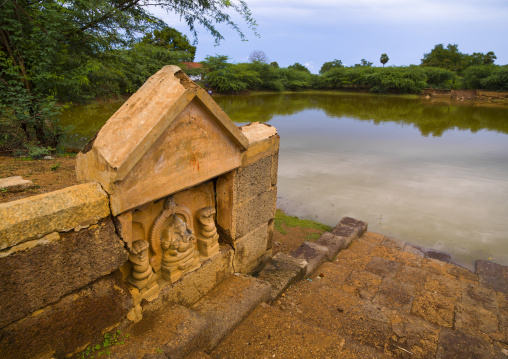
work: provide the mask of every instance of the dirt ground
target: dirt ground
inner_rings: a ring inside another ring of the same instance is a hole
[[[53,191],[78,184],[75,173],[75,156],[52,156],[53,159],[30,160],[26,158],[4,157],[0,156],[0,178],[16,176],[21,176],[25,179],[30,180],[34,183],[35,187],[30,189],[18,192],[13,192],[0,190],[0,203],[8,202],[28,197]]]

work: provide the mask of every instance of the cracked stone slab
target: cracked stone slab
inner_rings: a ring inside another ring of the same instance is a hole
[[[258,274],[257,278],[266,281],[272,285],[271,296],[272,300],[278,298],[290,285],[304,277],[308,263],[303,259],[298,259],[281,252],[279,252],[267,262],[263,269]]]
[[[200,300],[192,306],[193,310],[206,318],[211,324],[209,328],[208,343],[207,347],[210,349],[214,347],[252,312],[260,303],[269,301],[271,297],[271,285],[264,281],[248,276],[239,274],[239,275],[234,274],[226,279]]]

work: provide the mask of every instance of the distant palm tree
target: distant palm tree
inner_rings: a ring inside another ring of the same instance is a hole
[[[383,64],[383,68],[384,66],[389,60],[389,58],[387,54],[385,53],[383,53],[380,58],[380,62]]]

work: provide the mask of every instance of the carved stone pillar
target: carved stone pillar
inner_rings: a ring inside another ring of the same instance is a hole
[[[219,245],[218,241],[219,237],[215,223],[214,216],[216,212],[214,208],[210,207],[206,207],[199,210],[196,215],[198,222],[200,226],[200,230],[197,237],[198,245],[198,249],[201,255],[206,257],[210,257],[215,254],[219,252]]]

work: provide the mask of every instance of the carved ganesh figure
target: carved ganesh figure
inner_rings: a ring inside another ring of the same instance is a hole
[[[183,274],[194,270],[200,267],[199,253],[196,249],[195,237],[193,233],[193,223],[190,211],[187,207],[175,204],[174,199],[171,195],[165,200],[163,210],[156,219],[153,225],[150,238],[150,244],[153,254],[149,261],[156,272],[161,271],[162,278],[170,282],[174,282],[180,279]]]
[[[199,268],[200,264],[198,253],[195,249],[195,238],[191,231],[183,220],[174,214],[171,221],[171,225],[164,229],[162,233],[161,244],[163,252],[161,265],[163,278],[171,282],[177,281],[181,277],[183,273],[191,271]]]

